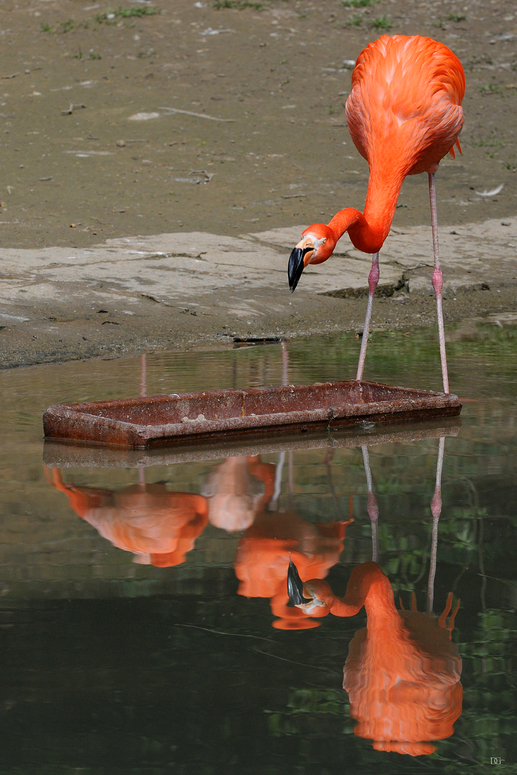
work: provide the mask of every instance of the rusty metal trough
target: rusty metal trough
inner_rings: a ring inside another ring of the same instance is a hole
[[[51,406],[46,410],[43,420],[45,437],[73,441],[82,441],[143,449],[160,444],[185,443],[206,439],[225,439],[242,435],[302,432],[323,427],[335,428],[362,422],[389,423],[458,415],[462,405],[456,395],[390,386],[373,382],[347,381],[236,390],[232,389]]]

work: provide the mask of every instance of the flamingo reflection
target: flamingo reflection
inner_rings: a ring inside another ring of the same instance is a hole
[[[169,491],[164,484],[145,484],[145,468],[140,467],[138,471],[139,483],[117,491],[76,486],[64,482],[59,470],[44,468],[46,478],[54,487],[67,495],[71,507],[78,515],[97,529],[100,535],[119,548],[134,553],[133,562],[161,567],[174,566],[185,562],[187,553],[193,549],[196,538],[200,536],[208,522],[208,512],[207,501],[203,496],[190,493]],[[147,360],[144,352],[140,360],[139,396],[147,395]]]
[[[263,462],[259,456],[251,456],[225,459],[211,474],[205,489],[209,504],[209,519],[211,523],[230,532],[247,528],[239,541],[235,562],[235,572],[240,581],[238,592],[241,596],[270,598],[272,613],[277,617],[272,625],[278,629],[304,629],[318,626],[319,622],[307,617],[295,607],[289,607],[285,583],[285,553],[291,551],[306,574],[324,576],[338,560],[343,547],[346,526],[353,520],[314,524],[305,522],[291,509],[286,512],[266,510],[268,504],[273,510],[278,507],[279,483],[284,454],[279,465]]]
[[[187,553],[193,549],[195,540],[203,531],[208,521],[208,510],[207,501],[203,496],[191,493],[168,491],[165,485],[140,483],[117,491],[76,486],[64,482],[59,469],[45,469],[46,477],[54,487],[66,494],[73,509],[80,517],[96,528],[100,535],[119,548],[134,553],[134,562],[162,567],[174,566],[184,562]]]
[[[344,598],[336,597],[326,580],[316,579],[302,582],[294,563],[289,561],[288,584],[291,601],[302,611],[312,617],[321,617],[331,613],[338,616],[353,616],[365,605],[368,626],[356,633],[350,644],[348,657],[345,663],[343,687],[349,694],[351,714],[358,722],[354,730],[356,735],[373,740],[374,749],[417,755],[432,753],[436,748],[429,742],[449,737],[453,732],[453,725],[462,709],[461,659],[451,637],[459,601],[446,624],[452,605],[452,592],[448,597],[445,609],[439,618],[416,610],[414,598],[412,610],[396,610],[391,583],[376,562],[366,562],[353,569]]]
[[[211,471],[203,491],[208,500],[208,512],[210,524],[230,532],[244,530],[250,526],[264,506],[273,496],[276,465],[262,462],[259,456],[251,456],[228,457]]]
[[[305,629],[319,626],[319,622],[304,615],[302,611],[287,605],[289,600],[285,585],[285,553],[290,552],[306,575],[326,576],[329,571],[338,561],[342,550],[346,527],[350,522],[307,523],[292,511],[282,513],[262,512],[239,542],[235,563],[236,574],[240,581],[238,594],[248,597],[270,597],[272,613],[278,618],[272,623],[276,629]]]
[[[445,608],[439,619],[432,614],[438,543],[438,525],[442,508],[441,487],[445,439],[441,436],[438,449],[435,490],[431,503],[433,524],[426,613],[417,611],[414,592],[412,598],[412,610],[396,610],[391,584],[376,562],[378,556],[377,529],[379,511],[374,492],[367,447],[362,448],[368,491],[368,511],[372,528],[373,562],[362,563],[352,571],[344,598],[337,597],[328,584],[319,577],[303,582],[295,564],[290,557],[288,572],[288,591],[291,602],[310,617],[321,617],[331,613],[338,616],[352,616],[365,606],[368,626],[356,633],[350,644],[348,657],[345,663],[343,688],[349,693],[351,714],[358,722],[354,731],[356,735],[373,740],[374,749],[417,755],[432,753],[436,747],[430,743],[453,735],[453,725],[462,711],[461,660],[456,645],[450,640],[460,601],[446,622],[452,607],[452,592],[448,596]],[[301,568],[301,577],[308,579],[305,569]]]

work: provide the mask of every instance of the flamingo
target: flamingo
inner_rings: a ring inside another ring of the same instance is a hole
[[[202,491],[208,501],[208,519],[211,524],[230,533],[245,530],[250,527],[267,502],[272,498],[274,491],[275,466],[261,461],[260,456],[230,456],[212,470]]]
[[[459,601],[446,624],[452,605],[452,592],[448,596],[446,606],[440,617],[417,611],[414,596],[411,611],[396,609],[391,584],[376,562],[366,562],[356,567],[352,572],[344,598],[337,598],[326,581],[318,579],[302,582],[294,564],[290,560],[288,572],[288,593],[291,601],[309,617],[325,616],[330,613],[340,616],[353,616],[365,605],[368,627],[357,632],[351,642],[344,668],[343,688],[349,693],[351,715],[358,721],[354,734],[374,741],[373,746],[376,750],[394,751],[414,756],[432,753],[436,748],[428,741],[441,740],[453,734],[453,724],[462,710],[461,661],[456,645],[450,640]]]
[[[100,535],[117,547],[134,554],[133,561],[140,564],[151,564],[158,567],[168,567],[184,563],[188,552],[194,548],[195,541],[203,532],[208,522],[208,502],[203,496],[192,493],[168,491],[164,484],[147,484],[143,482],[117,491],[75,486],[64,482],[59,469],[45,469],[45,476],[52,486],[66,494],[73,509],[80,517],[96,528]]]
[[[428,173],[434,260],[432,282],[436,296],[441,366],[444,393],[449,394],[442,301],[443,280],[439,256],[437,226],[435,176],[440,160],[448,153],[455,158],[454,145],[462,153],[458,138],[463,125],[463,112],[461,105],[465,89],[465,76],[459,58],[443,44],[422,36],[384,35],[364,49],[357,60],[352,76],[352,88],[345,107],[347,124],[354,144],[369,166],[369,178],[364,213],[352,208],[341,209],[328,224],[313,224],[303,231],[301,240],[291,252],[288,267],[288,275],[291,292],[295,290],[303,270],[308,264],[320,264],[330,257],[339,239],[346,231],[356,249],[372,254],[372,264],[368,279],[369,293],[356,379],[362,380],[375,289],[379,279],[379,252],[390,230],[401,186],[406,176],[424,172]]]
[[[311,524],[305,521],[293,511],[283,512],[261,512],[254,523],[240,539],[235,560],[235,572],[240,581],[238,594],[249,598],[270,597],[272,613],[279,618],[273,621],[272,626],[277,629],[305,629],[319,626],[320,622],[308,617],[300,610],[287,606],[288,598],[285,585],[285,557],[287,552],[296,556],[296,561],[304,576],[325,576],[338,561],[344,544],[346,528],[354,519]]]

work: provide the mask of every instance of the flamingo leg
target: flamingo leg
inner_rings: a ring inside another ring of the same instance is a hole
[[[369,275],[368,283],[369,285],[369,292],[364,326],[356,378],[358,381],[362,380],[367,347],[371,320],[374,293],[377,286],[380,274],[379,263],[379,253],[372,254],[372,266]]]
[[[365,444],[361,446],[366,477],[368,495],[367,506],[367,510],[370,518],[372,535],[372,561],[378,562],[378,525],[379,509],[373,489],[373,480],[371,472],[368,448]]]
[[[282,356],[282,385],[284,386],[288,385],[289,358],[289,355],[286,342],[282,340],[281,344]]]
[[[434,600],[434,586],[436,571],[438,540],[438,530],[442,506],[441,485],[445,445],[445,437],[440,437],[437,462],[435,490],[431,502],[431,510],[433,518],[430,566],[428,582],[427,605],[427,612],[431,614]]]
[[[289,449],[288,462],[288,488],[289,496],[288,501],[290,509],[293,509],[294,491],[294,468],[293,451]]]
[[[278,462],[276,466],[275,479],[274,492],[269,507],[270,511],[278,511],[279,505],[279,498],[281,493],[283,468],[285,461],[285,450],[282,450],[279,454],[279,458]]]
[[[145,398],[147,387],[147,364],[146,353],[142,353],[141,356],[140,388],[140,396]],[[139,466],[138,471],[138,476],[139,486],[141,490],[145,490],[146,481],[145,480],[145,469],[143,466]],[[140,560],[136,561],[146,564],[150,564],[150,561]]]
[[[442,301],[442,294],[443,280],[439,257],[438,232],[435,180],[435,173],[429,173],[429,190],[433,244],[434,262],[434,268],[432,282],[435,291],[437,307],[437,314],[439,334],[439,339],[440,355],[444,393],[449,394],[449,382],[446,355],[444,325]]]

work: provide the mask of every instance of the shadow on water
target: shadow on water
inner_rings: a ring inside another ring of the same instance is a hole
[[[41,416],[48,404],[169,392],[278,384],[286,379],[286,362],[280,344],[210,352],[154,354],[139,358],[48,366],[2,373],[4,422],[0,602],[3,702],[0,706],[0,773],[271,773],[412,772],[480,772],[502,759],[508,772],[517,760],[515,738],[514,612],[516,604],[516,329],[466,323],[450,332],[449,352],[451,384],[464,403],[461,420],[398,428],[361,428],[358,435],[332,430],[305,438],[270,438],[246,447],[121,452],[42,443]],[[302,579],[326,579],[337,595],[343,595],[353,569],[375,558],[388,578],[397,605],[442,613],[450,592],[461,604],[455,620],[425,618],[420,632],[401,639],[418,647],[398,665],[392,635],[364,640],[365,608],[352,618],[312,615],[288,604],[286,579],[290,552]],[[365,378],[427,389],[439,389],[436,342],[432,334],[374,334]],[[358,345],[349,336],[289,342],[288,381],[302,383],[351,377]],[[383,698],[364,689],[381,683],[381,672],[392,687]],[[384,702],[380,727],[373,717]]]

